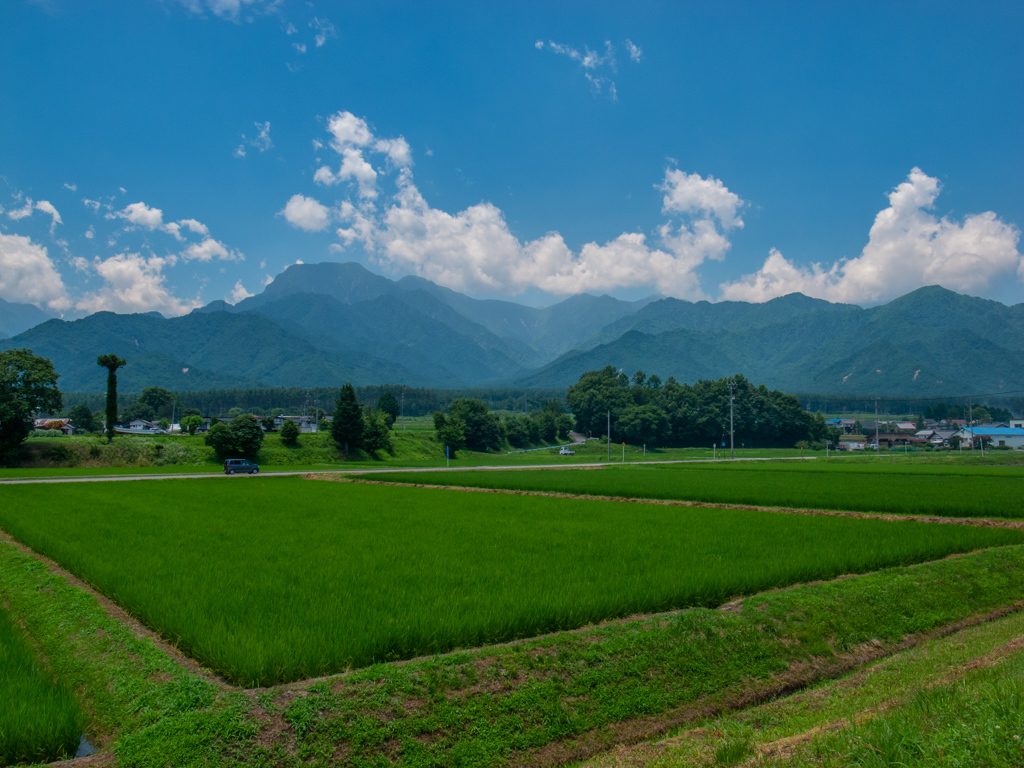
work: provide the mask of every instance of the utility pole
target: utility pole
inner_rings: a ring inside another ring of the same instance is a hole
[[[878,420],[878,402],[876,397],[874,402],[875,410],[875,434],[876,456],[880,455],[879,435]]]
[[[405,431],[404,410],[404,397],[405,391],[404,386],[401,395],[401,414],[402,430]]]
[[[610,432],[611,434],[610,425],[610,410],[608,410],[607,415],[607,461],[610,462]]]
[[[969,402],[969,416],[968,423],[970,428],[971,436],[971,450],[973,453],[974,447],[974,436],[973,413],[973,402]]]
[[[734,395],[735,381],[731,379],[729,380],[730,398],[730,458],[734,460]]]

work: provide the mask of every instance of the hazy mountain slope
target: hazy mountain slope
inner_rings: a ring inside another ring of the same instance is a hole
[[[622,301],[609,296],[576,295],[549,307],[533,308],[507,301],[474,299],[416,276],[406,276],[396,283],[404,289],[426,291],[447,304],[460,314],[485,328],[502,339],[514,340],[535,350],[542,363],[578,346],[604,326],[636,311],[647,304],[651,299],[630,302]]]
[[[0,338],[13,336],[49,320],[52,316],[31,304],[11,302],[0,299]]]
[[[774,299],[762,304],[753,304],[742,302],[692,302],[671,298],[667,298],[652,302],[635,312],[608,324],[578,346],[582,349],[590,349],[614,340],[630,329],[651,335],[682,328],[698,331],[719,331],[738,328],[764,327],[816,312],[833,312],[853,309],[863,312],[861,308],[818,300],[797,293]]]
[[[349,381],[364,383],[388,381],[417,381],[423,384],[435,383],[398,365],[365,355],[327,352],[284,330],[271,320],[252,313],[237,314],[221,312],[195,314],[167,320],[158,315],[118,315],[102,312],[74,322],[53,320],[0,343],[0,348],[26,346],[51,359],[61,376],[60,387],[68,391],[103,391],[106,377],[95,361],[98,354],[115,353],[129,361],[118,377],[125,391],[156,385],[177,389],[197,389],[262,385],[293,386],[331,386]]]
[[[295,294],[264,304],[253,311],[276,321],[283,327],[322,349],[347,350],[357,354],[372,349],[375,356],[417,371],[421,376],[438,382],[449,381],[460,385],[515,376],[526,370],[505,351],[503,342],[482,328],[473,324],[427,294],[416,292],[397,296],[383,295],[347,306],[327,295]],[[456,332],[453,326],[465,331],[466,335]]]

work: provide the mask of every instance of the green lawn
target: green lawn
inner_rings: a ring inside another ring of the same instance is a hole
[[[1021,467],[909,465],[813,462],[768,462],[612,467],[582,471],[520,471],[408,473],[387,474],[387,481],[622,497],[685,500],[713,503],[946,516],[1024,518],[1024,471]]]
[[[905,523],[482,494],[265,477],[218,481],[191,480],[85,484],[66,488],[56,504],[52,487],[29,485],[0,487],[0,528],[89,581],[195,657],[235,681],[249,685],[298,679],[382,660],[404,658],[585,625],[606,618],[693,605],[714,606],[734,596],[783,585],[939,558],[949,554],[1022,541],[1017,531]]]
[[[44,670],[24,634],[4,610],[0,607],[0,766],[22,762],[47,762],[75,755],[84,726],[84,718],[72,695],[62,686],[56,684]]]

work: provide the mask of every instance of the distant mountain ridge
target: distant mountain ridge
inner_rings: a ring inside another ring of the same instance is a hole
[[[7,337],[14,336],[50,319],[52,315],[48,314],[31,304],[11,302],[0,299],[0,339]]]
[[[72,322],[51,319],[0,341],[0,349],[25,345],[55,361],[64,391],[102,391],[106,379],[95,361],[98,354],[113,352],[129,360],[120,380],[125,391],[156,385],[172,389],[394,383],[443,388],[504,385],[562,387],[574,383],[584,371],[609,366],[688,381],[743,373],[751,380],[788,391],[916,396],[1024,390],[1024,303],[1013,306],[966,296],[935,286],[920,289],[886,304],[866,309],[792,294],[762,304],[693,302],[657,297],[635,302],[582,294],[543,309],[505,301],[475,299],[415,276],[391,280],[350,262],[290,266],[260,293],[233,306],[218,300],[181,318],[100,313]]]

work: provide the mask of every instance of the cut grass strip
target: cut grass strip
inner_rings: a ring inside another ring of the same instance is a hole
[[[610,618],[700,605],[716,606],[735,596],[787,585],[935,559],[954,553],[1024,541],[1022,531],[852,519],[781,515],[741,510],[713,510],[305,481],[295,478],[247,478],[239,482],[190,480],[89,484],[78,487],[57,506],[46,486],[13,486],[0,489],[0,525],[14,537],[80,576],[197,660],[243,686],[266,685],[316,676],[382,661],[407,658],[574,628]]]
[[[1023,518],[1024,506],[1019,503],[1024,490],[1024,469],[987,467],[945,474],[878,468],[874,471],[854,465],[837,465],[831,469],[809,468],[803,463],[781,462],[767,466],[758,464],[686,465],[650,465],[561,472],[524,470],[480,472],[395,473],[385,476],[389,482],[535,491],[600,496],[700,501],[708,503],[945,516]]]
[[[44,671],[36,654],[30,649],[28,639],[4,610],[0,608],[0,766],[22,762],[46,762],[75,755],[84,726],[84,718],[74,698],[64,686],[57,683]]]

